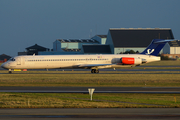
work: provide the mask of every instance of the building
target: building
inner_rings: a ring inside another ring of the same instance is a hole
[[[68,52],[75,51],[79,51],[80,53],[82,46],[83,45],[87,45],[91,44],[91,45],[95,44],[99,44],[100,43],[96,40],[92,39],[57,39],[53,44],[53,51],[58,51],[63,52],[63,51],[67,52],[70,51]]]
[[[114,28],[110,28],[108,33],[106,43],[106,45],[110,45],[111,51],[114,54],[118,54],[126,52],[124,51],[134,50],[136,53],[136,51],[141,52],[150,44],[153,39],[174,39],[173,33],[172,32],[170,28],[127,28],[129,29],[123,28],[118,29]]]
[[[82,48],[82,53],[87,54],[111,54],[111,50],[109,45],[83,45]]]
[[[94,35],[96,36],[92,37],[92,39],[97,41],[100,42],[98,43],[102,45],[106,44],[107,35]]]
[[[5,54],[1,54],[3,55],[0,55],[0,63],[1,63],[5,62],[11,58],[12,57]]]
[[[35,44],[35,45],[28,47],[26,49],[27,52],[18,52],[18,55],[34,55],[32,54],[38,55],[38,52],[42,51],[40,52],[45,51],[50,51],[50,49],[48,48],[43,47],[39,45]]]
[[[175,59],[179,59],[180,57],[180,40],[175,40],[177,41],[173,41],[167,42],[169,43],[165,45],[163,49],[163,54],[164,52],[163,56],[168,56],[168,58]]]
[[[58,39],[53,42],[53,51],[38,51],[39,56],[40,55],[54,55],[73,54],[119,54],[132,50],[136,52],[137,53],[144,51],[145,48],[150,44],[153,39],[174,39],[174,37],[171,29],[169,28],[110,28],[107,35],[96,35],[90,39]]]
[[[97,35],[89,39],[56,39],[53,43],[53,51],[49,52],[37,52],[41,55],[55,55],[72,54],[111,54],[109,47],[109,45],[105,45],[106,41],[106,39],[107,35]],[[108,50],[103,50],[101,49],[105,49],[108,48]]]
[[[177,41],[173,41],[167,42],[169,43],[165,45],[163,51],[164,54],[180,54],[180,40],[175,40]]]

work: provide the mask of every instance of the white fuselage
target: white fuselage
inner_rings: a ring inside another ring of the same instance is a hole
[[[123,67],[127,65],[119,65],[118,63],[120,62],[120,58],[125,57],[132,58],[145,59],[146,61],[147,62],[160,61],[160,57],[148,55],[138,54],[120,54],[118,55],[44,55],[26,56],[18,56],[13,58],[13,61],[12,59],[3,64],[2,65],[3,68],[10,69],[52,69],[71,68],[84,68],[88,69],[101,68],[108,68]]]

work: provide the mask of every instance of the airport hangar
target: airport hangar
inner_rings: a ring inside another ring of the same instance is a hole
[[[130,50],[141,52],[150,44],[153,39],[174,39],[174,37],[171,29],[169,28],[110,28],[107,35],[96,35],[93,37],[89,39],[58,39],[53,42],[53,48],[50,52],[47,47],[46,49],[42,50],[42,46],[41,50],[37,48],[37,44],[28,48],[32,48],[27,50],[26,54],[28,53],[33,54],[33,52],[38,51],[36,54],[41,55],[56,55],[77,54],[120,54]],[[170,42],[165,48],[165,51],[169,50],[172,46],[170,45],[175,44]],[[160,52],[164,54],[164,50]],[[180,48],[180,43],[179,46],[175,46]]]
[[[0,63],[4,63],[5,62],[11,58],[12,57],[5,54],[1,54],[3,55],[0,55]]]

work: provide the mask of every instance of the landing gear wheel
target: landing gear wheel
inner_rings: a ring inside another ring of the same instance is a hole
[[[99,73],[99,70],[97,69],[93,69],[92,68],[91,73]]]
[[[91,73],[95,73],[95,69],[93,69],[92,68]]]
[[[13,71],[9,71],[9,74],[13,73],[11,72]]]
[[[95,69],[95,73],[99,73],[99,72],[98,68],[96,71]]]

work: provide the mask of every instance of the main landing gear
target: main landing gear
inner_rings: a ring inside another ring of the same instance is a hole
[[[91,73],[99,73],[99,70],[97,69],[93,69],[92,68]]]

